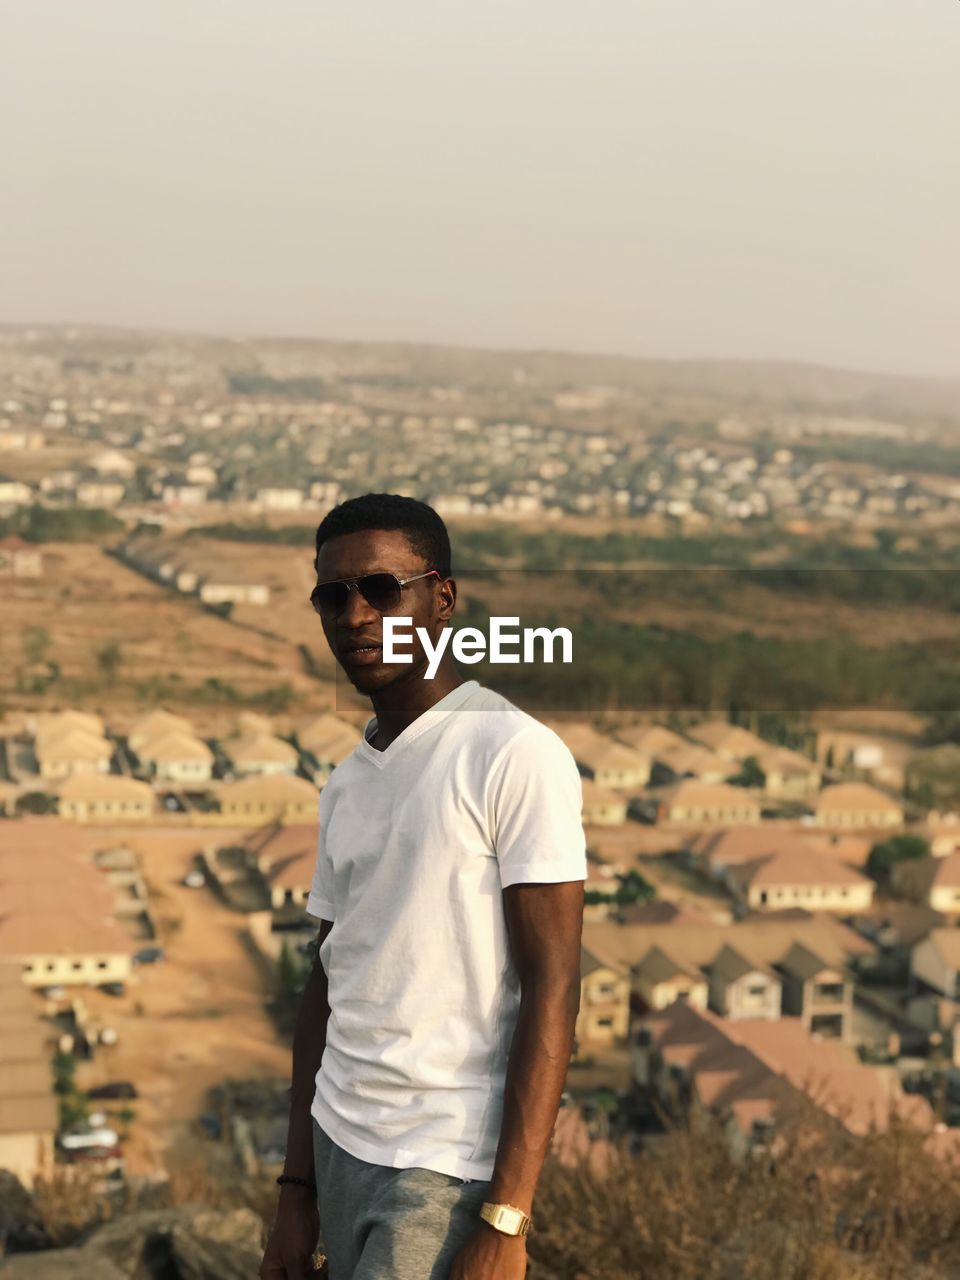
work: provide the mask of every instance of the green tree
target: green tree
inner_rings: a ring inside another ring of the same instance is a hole
[[[895,867],[901,862],[922,858],[929,855],[929,843],[918,835],[900,834],[875,844],[870,851],[866,866],[867,873],[882,887],[888,887]]]
[[[123,660],[123,653],[120,645],[116,640],[111,640],[96,652],[96,660],[98,668],[107,683],[112,683]]]
[[[25,660],[32,665],[39,664],[44,661],[49,650],[51,642],[51,637],[48,631],[42,626],[30,626],[24,632],[22,642]]]

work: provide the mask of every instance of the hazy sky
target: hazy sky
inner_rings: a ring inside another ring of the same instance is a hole
[[[681,356],[786,357],[878,369],[960,374],[960,3],[950,0],[349,0],[0,0],[0,320],[109,322],[216,332],[411,339]]]

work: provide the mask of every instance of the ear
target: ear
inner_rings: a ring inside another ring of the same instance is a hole
[[[440,581],[437,589],[436,600],[436,611],[438,620],[442,622],[448,622],[454,613],[457,597],[457,584],[453,578],[447,578]]]

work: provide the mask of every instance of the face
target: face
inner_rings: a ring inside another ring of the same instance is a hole
[[[403,652],[412,655],[412,663],[384,663],[382,649],[383,639],[382,614],[372,607],[358,590],[351,590],[344,611],[336,618],[321,618],[324,634],[335,657],[357,690],[370,695],[401,681],[422,679],[428,660],[414,629],[412,644],[404,645]],[[366,530],[329,539],[321,546],[316,565],[318,582],[358,578],[374,572],[390,572],[403,581],[433,569],[413,547],[402,531]],[[400,606],[390,612],[395,616],[412,618],[412,628],[423,627],[433,645],[452,616],[456,599],[456,586],[453,579],[440,580],[429,576],[403,586]]]

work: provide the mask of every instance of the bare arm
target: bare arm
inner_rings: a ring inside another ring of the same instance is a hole
[[[517,884],[504,889],[504,905],[512,955],[521,983],[521,1003],[507,1065],[502,1125],[489,1197],[492,1202],[508,1203],[530,1214],[534,1194],[555,1123],[570,1057],[580,1000],[580,959],[584,893],[583,880],[549,884]]]

